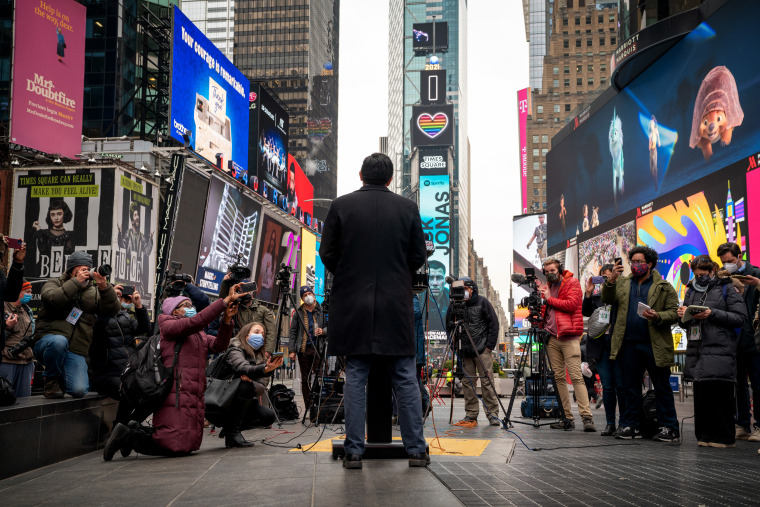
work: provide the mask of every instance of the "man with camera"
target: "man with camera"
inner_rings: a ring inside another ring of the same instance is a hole
[[[114,289],[107,279],[111,267],[106,265],[92,270],[92,257],[86,251],[76,251],[67,258],[65,272],[59,279],[52,279],[45,283],[42,289],[42,307],[39,312],[36,326],[34,351],[36,358],[45,366],[45,376],[44,394],[46,398],[60,398],[65,396],[60,384],[62,379],[65,391],[75,397],[83,397],[89,390],[86,358],[91,345],[95,320],[100,316],[108,318],[115,316],[122,307]]]
[[[497,343],[499,327],[498,318],[490,302],[478,294],[477,284],[465,275],[458,280],[463,283],[463,288],[454,281],[451,291],[451,303],[446,315],[446,326],[449,333],[454,331],[457,320],[462,319],[471,338],[471,342],[466,332],[455,337],[461,350],[461,360],[465,376],[461,379],[464,386],[465,408],[466,414],[464,419],[455,424],[458,426],[471,427],[476,425],[479,412],[479,402],[475,389],[476,375],[480,375],[482,390],[482,398],[485,403],[487,417],[491,426],[497,426],[501,424],[498,417],[499,411],[498,401],[493,383],[493,361],[492,352]]]
[[[550,425],[551,428],[572,431],[575,427],[565,373],[566,368],[572,382],[578,407],[583,423],[583,429],[587,432],[596,432],[589,404],[588,394],[582,374],[580,340],[583,333],[582,299],[583,294],[579,282],[570,271],[564,270],[561,263],[555,259],[548,259],[543,262],[543,271],[548,284],[540,286],[539,291],[546,302],[543,308],[543,316],[544,328],[548,335],[547,352],[554,376],[555,386],[562,402],[566,419]]]
[[[303,302],[291,318],[288,347],[290,361],[297,359],[301,375],[302,393],[306,411],[311,407],[311,374],[318,375],[322,363],[317,350],[319,337],[326,337],[326,329],[322,328],[323,322],[323,310],[317,301],[313,291],[309,286],[305,285],[298,291]],[[304,323],[308,329],[302,328]]]
[[[620,417],[620,429],[615,438],[630,439],[641,436],[640,425],[642,406],[642,378],[646,369],[655,391],[658,424],[660,431],[653,439],[660,441],[671,442],[679,439],[679,434],[673,393],[670,383],[670,368],[674,363],[674,350],[671,326],[678,321],[678,296],[673,286],[664,279],[655,268],[658,258],[657,252],[649,247],[637,246],[627,252],[631,267],[631,275],[622,277],[623,267],[621,259],[615,259],[615,268],[602,286],[602,303],[617,305],[617,315],[611,341],[610,359],[620,361],[622,371],[625,402],[625,409]]]
[[[240,298],[240,302],[237,315],[233,316],[234,334],[236,334],[246,325],[250,323],[257,322],[264,324],[266,329],[265,350],[265,357],[268,359],[273,352],[275,352],[277,337],[275,315],[273,311],[249,294]],[[219,297],[223,298],[227,297],[231,286],[242,281],[235,278],[231,272],[226,274],[221,284]],[[218,318],[208,326],[208,334],[216,336],[220,322],[220,318]],[[243,285],[243,292],[249,292],[256,291],[255,282],[250,282]]]

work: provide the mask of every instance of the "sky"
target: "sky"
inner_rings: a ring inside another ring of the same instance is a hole
[[[506,312],[509,293],[510,265],[512,261],[512,216],[520,213],[520,169],[517,115],[517,91],[529,85],[528,52],[521,1],[513,0],[470,0],[468,12],[468,79],[469,135],[471,147],[471,235],[478,255],[483,258],[493,285],[499,291],[503,307]],[[360,186],[359,172],[363,158],[379,149],[379,137],[387,135],[387,96],[388,0],[369,1],[343,0],[340,9],[340,36],[338,165],[337,192],[339,196],[351,192]]]

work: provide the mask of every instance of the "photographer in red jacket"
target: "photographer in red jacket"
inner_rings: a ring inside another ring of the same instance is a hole
[[[553,429],[573,430],[575,426],[565,374],[566,367],[573,384],[579,411],[582,418],[584,431],[589,432],[596,431],[589,405],[588,393],[586,389],[581,370],[581,360],[580,339],[583,332],[582,301],[583,295],[580,284],[570,271],[564,270],[561,263],[555,259],[546,259],[543,264],[543,269],[548,285],[543,285],[538,288],[546,302],[543,313],[545,329],[548,335],[547,351],[555,379],[555,387],[559,393],[565,413],[565,419],[551,425]]]

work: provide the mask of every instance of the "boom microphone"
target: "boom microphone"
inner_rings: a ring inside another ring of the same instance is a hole
[[[454,283],[456,280],[456,279],[449,275],[450,276],[446,276],[445,281],[446,283],[450,285]]]
[[[511,276],[511,281],[519,285],[528,285],[528,281],[524,274],[518,273],[513,273]]]

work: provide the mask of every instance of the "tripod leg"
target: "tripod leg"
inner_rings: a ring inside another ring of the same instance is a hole
[[[492,373],[493,367],[487,371],[480,355],[477,355],[477,359],[481,367],[481,371],[486,374],[486,378],[493,378]],[[498,396],[495,389],[495,384],[490,380],[490,388],[498,404],[501,408],[503,412],[507,412],[506,411],[501,400]],[[474,344],[474,342],[467,328],[463,326],[463,330],[464,330],[473,350],[477,350]],[[490,370],[491,375],[490,377],[487,375]],[[489,417],[492,415],[487,413],[487,416]],[[485,386],[483,386],[483,391],[485,391]],[[474,382],[473,384],[473,389],[475,389]],[[487,406],[485,410],[488,410]],[[481,381],[481,385],[483,384]]]

